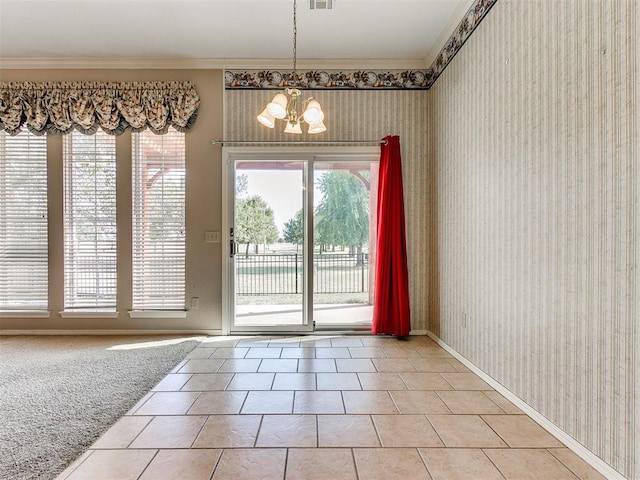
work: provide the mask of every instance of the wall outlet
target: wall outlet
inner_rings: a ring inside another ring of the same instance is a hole
[[[191,309],[194,310],[198,310],[199,306],[199,298],[197,297],[192,297],[191,300]]]
[[[220,243],[221,239],[220,232],[205,232],[205,242],[208,243]]]
[[[463,328],[466,328],[467,326],[467,314],[463,312],[461,315],[461,324]]]

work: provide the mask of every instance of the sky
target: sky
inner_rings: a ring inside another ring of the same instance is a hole
[[[240,170],[236,173],[248,175],[248,196],[260,195],[273,210],[275,222],[281,237],[285,223],[292,218],[302,208],[303,196],[303,173],[300,169],[296,171],[282,170]],[[319,190],[315,189],[315,198],[316,204],[321,197]],[[322,171],[315,171],[317,176]]]

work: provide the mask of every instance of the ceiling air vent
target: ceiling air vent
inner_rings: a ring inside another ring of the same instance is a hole
[[[332,9],[334,1],[332,0],[310,0],[310,9]]]

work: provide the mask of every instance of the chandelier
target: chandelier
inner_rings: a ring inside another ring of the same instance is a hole
[[[315,134],[327,131],[323,122],[324,118],[324,114],[318,101],[311,97],[306,100],[302,103],[302,114],[298,114],[298,108],[299,98],[302,92],[297,88],[293,88],[286,88],[284,93],[279,93],[275,95],[271,102],[267,104],[263,111],[257,116],[257,120],[263,125],[269,128],[274,128],[277,119],[286,121],[285,133],[302,134],[301,122],[308,123],[308,134]],[[299,78],[296,71],[297,55],[297,20],[296,16],[297,4],[297,0],[293,1],[293,73],[292,77],[294,86],[299,83]]]

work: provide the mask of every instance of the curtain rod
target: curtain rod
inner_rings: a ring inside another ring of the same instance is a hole
[[[210,141],[212,145],[219,145],[224,146],[225,144],[230,145],[255,145],[270,144],[293,145],[340,145],[345,144],[386,145],[388,141],[384,140],[354,141],[345,140],[341,141],[244,141],[236,140],[232,141],[222,140],[214,140],[216,139]]]

